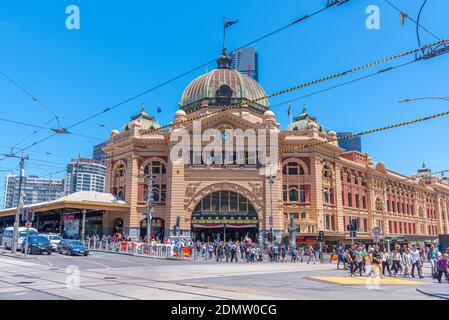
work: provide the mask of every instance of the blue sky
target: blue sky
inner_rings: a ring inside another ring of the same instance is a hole
[[[258,0],[236,1],[149,1],[61,0],[57,1],[1,1],[0,6],[0,70],[22,85],[59,116],[64,127],[149,88],[218,56],[222,49],[222,17],[241,20],[228,32],[228,48],[235,48],[324,6],[327,0],[278,1]],[[259,80],[264,89],[269,93],[417,47],[415,25],[407,20],[403,27],[399,22],[399,14],[382,0],[352,0],[345,5],[332,8],[317,16],[255,44],[260,57]],[[359,131],[449,110],[449,103],[442,101],[424,101],[398,105],[397,100],[409,97],[449,95],[449,55],[412,64],[403,68],[295,102],[293,109],[294,114],[300,113],[304,103],[327,129],[338,131]],[[363,150],[371,154],[375,161],[383,161],[389,168],[410,175],[424,162],[435,171],[449,169],[448,117],[363,137]],[[172,121],[182,91],[191,80],[203,73],[205,68],[73,129],[77,133],[107,140],[110,130],[119,128],[145,103],[147,111],[156,116],[161,125]],[[60,135],[30,148],[26,174],[46,175],[64,169],[64,164],[70,157],[91,155],[92,146],[99,142],[94,139]],[[52,118],[52,114],[26,96],[9,82],[0,76],[0,106],[3,118],[42,125]],[[429,0],[420,22],[442,39],[449,36],[449,28],[446,16],[449,9],[448,0]],[[32,132],[32,128],[0,122],[1,152],[5,152]],[[271,105],[368,74],[367,70],[272,99]],[[78,5],[81,12],[81,29],[69,31],[65,27],[66,7],[72,4]],[[380,8],[381,30],[369,30],[365,27],[366,7],[372,3]],[[421,0],[390,0],[411,16],[416,18]],[[273,109],[283,128],[288,126],[287,104]],[[18,146],[25,147],[52,133],[43,130]],[[1,170],[17,169],[18,159],[0,160]],[[372,69],[378,70],[414,59],[410,56]],[[422,42],[429,43],[436,40],[421,31]],[[156,115],[156,103],[164,110]],[[0,171],[0,180],[7,173]],[[62,172],[52,177],[63,177]]]

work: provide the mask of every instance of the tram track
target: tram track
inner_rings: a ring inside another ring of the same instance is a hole
[[[88,273],[99,275],[100,277],[91,276],[80,273],[80,279],[84,278],[92,280],[98,280],[110,282],[109,285],[124,285],[142,288],[146,288],[178,293],[190,295],[204,298],[226,300],[234,300],[229,298],[217,295],[198,293],[193,293],[190,291],[166,288],[161,288],[160,286],[139,284],[131,282],[121,281],[114,278],[119,276],[123,279],[127,279],[131,281],[138,280],[158,284],[168,284],[186,287],[195,288],[195,286],[169,281],[162,281],[151,279],[143,279],[138,277],[124,276],[120,274],[107,274],[96,271],[89,270]],[[126,296],[96,289],[87,286],[83,286],[80,288],[96,292],[134,300],[141,300]],[[36,266],[40,266],[44,268],[32,268],[36,270],[67,275],[65,271],[61,271],[52,269],[47,269],[44,265],[36,264]],[[47,294],[47,292],[43,290],[33,288],[28,286],[0,280],[14,286],[20,286],[27,289],[36,291]],[[38,279],[66,286],[66,283],[41,277]],[[1,270],[0,273],[6,273],[15,276],[23,276],[23,273]],[[9,264],[24,267],[24,266],[16,263],[8,262]],[[73,300],[69,298],[61,296],[65,299]]]

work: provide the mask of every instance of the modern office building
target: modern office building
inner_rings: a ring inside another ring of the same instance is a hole
[[[40,178],[36,176],[23,177],[22,187],[23,197],[24,195],[23,202],[24,206],[54,200],[64,195],[64,184],[62,179]],[[5,186],[4,201],[3,205],[5,209],[15,207],[18,205],[19,193],[19,185],[20,177],[15,175],[8,175],[5,179]]]
[[[350,139],[346,139],[338,141],[338,145],[342,148],[347,151],[355,151],[362,152],[361,139],[361,137],[355,137]],[[338,131],[337,136],[339,138],[353,134],[352,132],[339,132]]]
[[[258,55],[254,48],[248,47],[250,48],[243,48],[235,51],[230,54],[231,62],[231,67],[236,70],[237,70],[246,75],[249,76],[258,82]]]
[[[80,191],[89,191],[104,192],[105,188],[105,182],[106,166],[101,163],[100,161],[86,158],[77,158],[68,163],[65,177],[64,192],[66,195]]]
[[[93,148],[92,159],[96,160],[102,163],[103,164],[105,164],[106,159],[106,155],[104,151],[102,149],[106,144],[108,142],[103,142],[103,143],[96,145]]]

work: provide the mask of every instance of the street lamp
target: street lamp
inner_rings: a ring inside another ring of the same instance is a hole
[[[270,201],[270,218],[269,220],[270,226],[271,240],[274,245],[273,225],[273,202],[272,191],[272,187],[274,183],[276,176],[273,176],[271,168],[271,164],[270,166],[270,175],[268,176],[269,182]]]
[[[406,103],[419,100],[438,100],[449,101],[449,97],[445,96],[441,97],[431,96],[430,97],[426,97],[412,98],[403,99],[398,102],[401,103]]]

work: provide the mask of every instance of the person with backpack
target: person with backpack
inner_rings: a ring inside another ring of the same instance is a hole
[[[447,281],[449,282],[448,263],[448,255],[445,253],[438,259],[437,264],[437,268],[438,274],[437,278],[439,283],[441,283],[442,275],[444,274]]]

